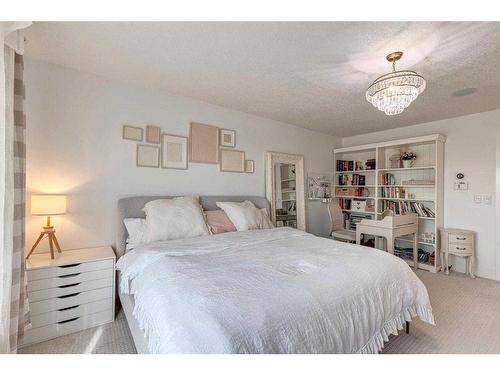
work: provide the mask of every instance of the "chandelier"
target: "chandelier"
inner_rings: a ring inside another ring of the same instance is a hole
[[[402,57],[403,52],[394,52],[386,56],[387,61],[392,62],[393,72],[378,77],[368,88],[366,92],[366,99],[375,107],[381,111],[384,111],[386,115],[394,115],[402,113],[418,96],[421,93],[425,90],[426,82],[424,78],[413,71],[396,71],[395,66],[396,62]]]

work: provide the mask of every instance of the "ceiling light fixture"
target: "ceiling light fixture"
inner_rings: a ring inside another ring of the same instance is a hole
[[[393,64],[393,72],[380,76],[369,86],[366,92],[366,99],[375,107],[381,111],[384,111],[386,115],[394,115],[402,113],[418,96],[421,93],[426,89],[426,82],[424,78],[413,71],[396,71],[395,66],[396,62],[402,57],[403,52],[394,52],[386,56],[387,60]]]

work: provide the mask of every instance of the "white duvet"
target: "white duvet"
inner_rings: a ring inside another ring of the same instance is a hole
[[[405,322],[418,315],[424,321],[433,324],[433,315],[426,288],[404,261],[386,252],[318,237],[290,228],[234,232],[188,239],[158,242],[139,247],[120,258],[116,266],[121,272],[121,292],[134,294],[135,301],[134,316],[145,333],[151,353],[378,353],[390,334],[396,334]]]

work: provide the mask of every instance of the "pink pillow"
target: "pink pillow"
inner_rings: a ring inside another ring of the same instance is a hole
[[[212,234],[218,234],[228,232],[236,231],[236,227],[234,225],[223,210],[211,210],[207,211],[203,211],[206,217],[206,221],[209,228]]]

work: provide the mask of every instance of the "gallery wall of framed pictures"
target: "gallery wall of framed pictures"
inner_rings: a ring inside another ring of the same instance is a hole
[[[211,164],[218,164],[220,172],[243,173],[255,173],[255,161],[246,159],[244,151],[236,149],[236,131],[211,125],[191,121],[189,128],[189,136],[178,135],[166,133],[158,126],[151,125],[139,126],[123,125],[122,132],[122,139],[137,142],[136,153],[136,167],[175,169],[188,169],[190,163]]]

